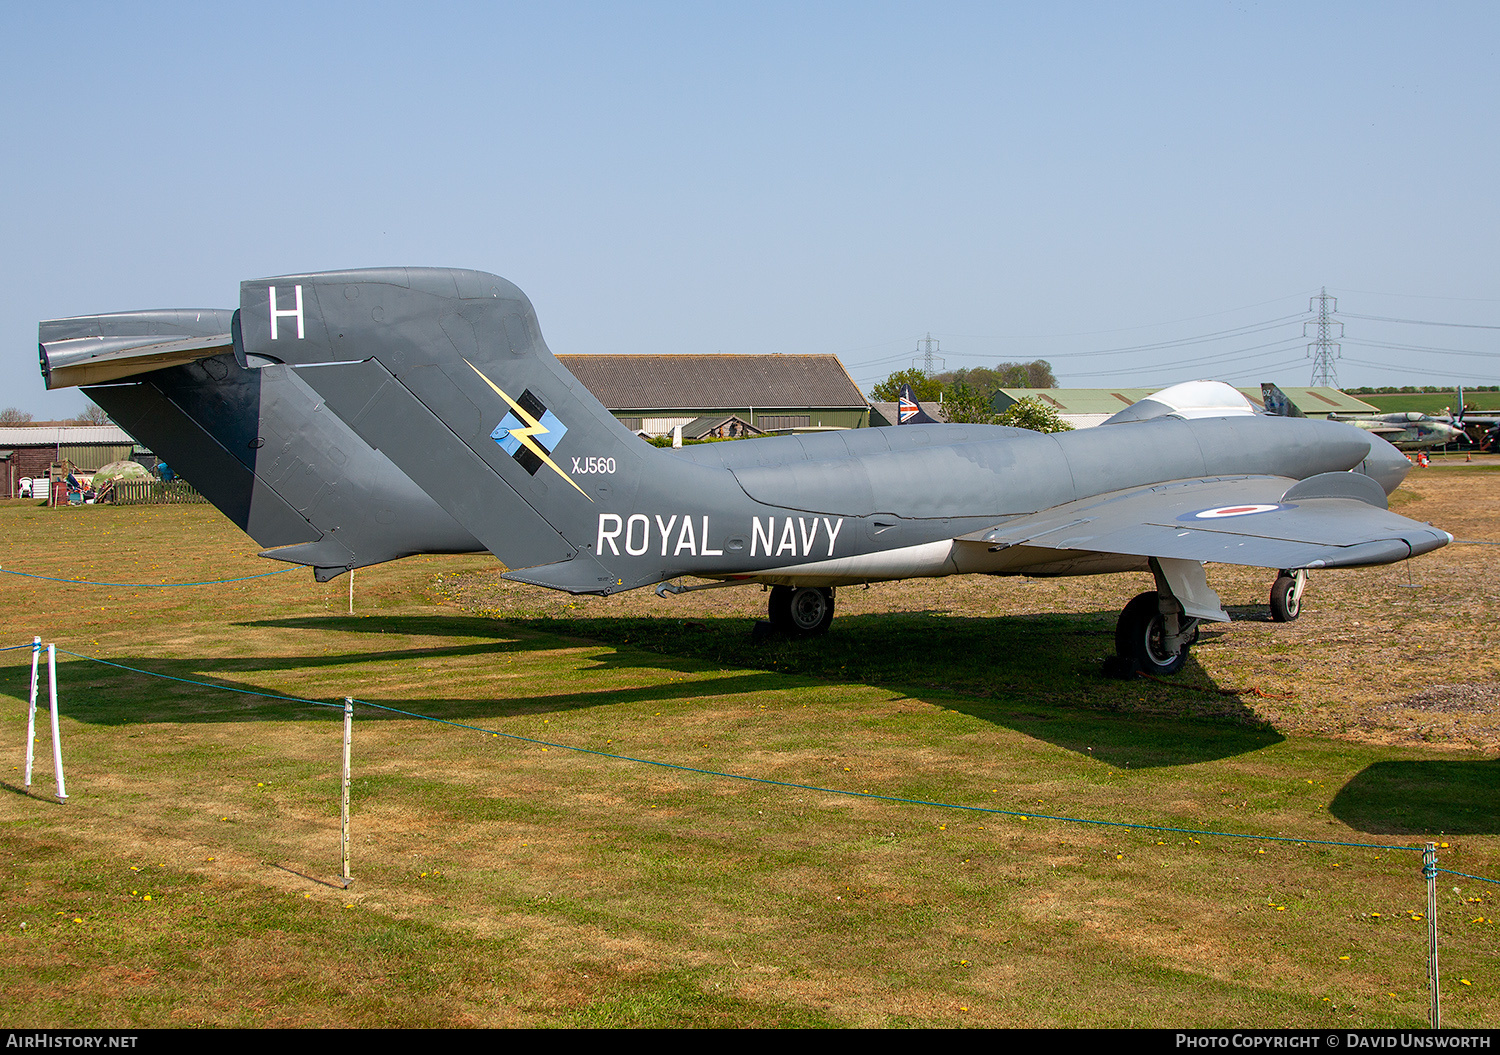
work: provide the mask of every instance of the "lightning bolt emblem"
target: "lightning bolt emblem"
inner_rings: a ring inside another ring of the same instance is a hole
[[[548,434],[550,430],[498,386],[481,371],[465,358],[464,362],[498,395],[503,399],[517,417],[526,424],[522,428],[510,428],[509,435],[588,500],[592,503],[593,499],[552,461],[547,451],[536,441],[535,437]]]

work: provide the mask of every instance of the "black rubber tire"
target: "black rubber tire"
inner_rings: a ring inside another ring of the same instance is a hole
[[[816,636],[826,633],[832,621],[835,606],[834,593],[831,588],[774,586],[769,601],[769,619],[782,633],[801,638]]]
[[[1271,591],[1269,604],[1272,620],[1281,623],[1295,621],[1301,613],[1301,594],[1296,590],[1297,583],[1295,577],[1282,575],[1275,580]]]
[[[1116,630],[1116,651],[1121,659],[1134,664],[1136,669],[1143,673],[1158,676],[1172,675],[1180,671],[1186,662],[1189,646],[1185,643],[1177,653],[1168,655],[1161,644],[1165,631],[1165,620],[1159,609],[1158,593],[1151,591],[1139,595],[1129,602],[1119,617]]]

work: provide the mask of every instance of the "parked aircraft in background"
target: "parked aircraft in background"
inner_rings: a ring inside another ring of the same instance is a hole
[[[1459,443],[1467,438],[1462,428],[1417,412],[1413,411],[1388,413],[1374,416],[1330,415],[1330,420],[1343,421],[1383,438],[1399,450],[1424,450],[1439,446]]]
[[[899,390],[898,405],[898,425],[913,424],[937,424],[937,420],[929,415],[922,408],[916,398],[909,384],[903,384]]]
[[[1205,574],[1204,561],[1294,570],[1384,564],[1439,548],[1451,535],[1387,511],[1386,498],[1409,470],[1406,459],[1381,439],[1345,423],[1264,417],[1228,385],[1201,381],[1174,386],[1121,411],[1101,427],[1049,435],[998,426],[931,424],[820,433],[662,450],[636,439],[550,354],[526,295],[502,278],[462,269],[394,268],[285,276],[241,283],[239,310],[139,312],[44,322],[40,328],[42,370],[50,388],[81,383],[115,421],[161,455],[264,547],[266,556],[313,566],[319,579],[410,553],[490,550],[511,579],[579,594],[606,594],[656,584],[661,594],[750,583],[770,585],[770,621],[793,635],[826,631],[839,585],[964,573],[1040,576],[1150,570],[1156,585],[1127,604],[1116,626],[1117,671],[1176,672],[1201,621],[1228,619]],[[686,575],[709,583],[673,584]]]
[[[1400,450],[1418,450],[1460,442],[1467,438],[1463,428],[1462,412],[1457,420],[1443,421],[1415,411],[1365,415],[1357,414],[1330,414],[1327,420],[1344,422],[1379,436]],[[1288,417],[1305,417],[1277,385],[1262,382],[1263,402],[1269,415]]]

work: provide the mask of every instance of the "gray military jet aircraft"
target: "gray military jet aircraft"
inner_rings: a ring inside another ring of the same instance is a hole
[[[242,282],[239,310],[141,312],[44,322],[40,328],[42,370],[50,388],[78,384],[122,426],[161,454],[276,558],[311,565],[319,578],[412,553],[488,550],[507,566],[506,578],[579,594],[607,594],[654,584],[664,594],[753,582],[770,585],[770,620],[788,633],[813,636],[829,628],[838,585],[960,573],[1071,575],[1150,569],[1157,587],[1127,604],[1117,626],[1117,670],[1171,673],[1181,668],[1200,621],[1228,619],[1204,572],[1205,561],[1295,570],[1390,563],[1446,545],[1452,535],[1388,512],[1386,500],[1410,466],[1390,445],[1348,424],[1261,416],[1230,387],[1210,381],[1175,386],[1122,410],[1101,427],[1051,435],[995,426],[931,424],[771,438],[667,451],[641,443],[564,369],[545,346],[529,299],[505,279],[463,269],[395,268],[296,275]],[[673,585],[684,575],[710,580],[706,585]]]
[[[1462,428],[1420,412],[1394,412],[1371,416],[1347,415],[1329,415],[1330,420],[1345,422],[1379,436],[1400,450],[1422,450],[1459,443],[1467,438]]]

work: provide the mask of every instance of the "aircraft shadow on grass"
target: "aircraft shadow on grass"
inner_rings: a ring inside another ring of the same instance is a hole
[[[1500,759],[1471,759],[1467,760],[1393,760],[1376,763],[1359,772],[1342,787],[1328,807],[1331,815],[1352,828],[1373,834],[1446,836],[1500,833],[1500,799],[1494,792],[1500,784]]]
[[[1113,614],[959,617],[926,611],[844,617],[834,632],[818,639],[753,642],[744,618],[541,618],[493,619],[465,616],[320,616],[246,622],[246,627],[358,633],[378,637],[471,638],[458,644],[303,655],[277,655],[164,660],[158,657],[108,657],[126,666],[226,688],[286,695],[315,695],[268,685],[257,674],[403,662],[427,664],[486,655],[500,657],[577,647],[580,637],[616,647],[587,661],[582,671],[666,670],[699,675],[690,681],[493,698],[407,697],[360,693],[356,678],[344,692],[382,706],[480,726],[488,719],[616,705],[764,692],[843,681],[883,686],[936,707],[957,711],[1114,766],[1134,768],[1185,765],[1253,752],[1283,739],[1239,699],[1218,689],[1190,656],[1182,678],[1169,685],[1147,680],[1127,682],[1101,676],[1102,660],[1113,648]],[[235,693],[207,696],[200,688],[92,664],[65,696],[64,713],[93,724],[283,720],[307,715],[309,705]],[[0,691],[25,700],[29,669],[0,670]],[[1205,630],[1199,645],[1212,648],[1223,631]],[[362,708],[361,720],[400,716]],[[103,690],[91,699],[88,686]]]

